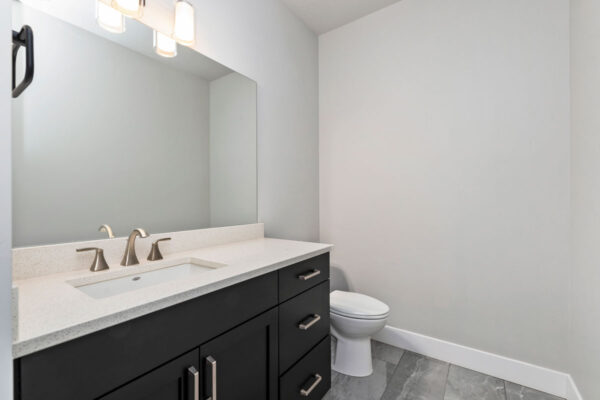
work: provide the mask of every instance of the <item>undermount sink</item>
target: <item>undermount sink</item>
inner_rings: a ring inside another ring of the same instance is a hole
[[[91,297],[99,299],[113,296],[167,282],[182,279],[190,278],[200,274],[212,271],[225,265],[217,263],[200,260],[192,258],[182,260],[174,261],[167,265],[157,267],[151,270],[145,272],[133,273],[128,273],[125,277],[121,274],[113,278],[105,278],[98,282],[88,283],[90,282],[69,282],[78,289]]]

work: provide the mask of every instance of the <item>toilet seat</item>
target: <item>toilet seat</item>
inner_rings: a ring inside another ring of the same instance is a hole
[[[390,309],[388,305],[374,298],[363,294],[352,292],[348,292],[336,290],[330,293],[330,309],[331,313],[349,318],[357,319],[372,320],[385,319],[389,314]]]

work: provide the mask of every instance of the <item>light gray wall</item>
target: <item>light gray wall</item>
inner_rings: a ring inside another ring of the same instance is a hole
[[[125,235],[138,225],[154,233],[209,227],[209,83],[191,74],[168,66],[31,8],[15,4],[14,27],[27,23],[35,28],[36,73],[34,82],[21,97],[13,101],[13,228],[14,247],[100,238],[97,227],[104,223],[110,224],[118,235]]]
[[[264,222],[267,236],[303,240],[317,240],[319,235],[318,190],[318,45],[316,36],[278,0],[231,0],[225,1],[197,0],[192,3],[202,12],[196,12],[198,41],[195,47],[202,53],[255,80],[258,84],[258,209],[259,221]]]
[[[237,73],[232,73],[210,82],[210,224],[214,227],[256,222],[257,205],[256,184],[257,184],[256,149],[256,83]]]
[[[571,69],[572,101],[572,189],[573,275],[572,290],[570,342],[569,352],[571,365],[569,369],[585,400],[600,399],[600,225],[600,46],[600,3],[596,0],[571,0]]]
[[[569,254],[569,8],[567,0],[512,0],[492,1],[466,0],[405,0],[320,37],[320,114],[321,240],[335,244],[331,262],[345,271],[353,289],[379,298],[391,306],[389,325],[566,372],[567,291]]]
[[[0,399],[12,399],[12,353],[11,320],[11,288],[12,284],[11,273],[11,142],[11,114],[10,81],[11,71],[10,44],[11,38],[8,33],[11,29],[11,3],[7,1],[0,1],[0,32],[5,32],[0,37],[0,172]]]

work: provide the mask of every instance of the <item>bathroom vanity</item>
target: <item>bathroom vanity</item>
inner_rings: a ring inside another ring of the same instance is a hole
[[[45,348],[15,358],[15,400],[150,399],[162,400],[233,399],[321,399],[330,388],[329,285],[329,246],[272,239],[257,239],[249,241],[219,246],[218,252],[225,255],[229,249],[252,249],[253,265],[237,266],[235,262],[193,279],[210,292],[114,325],[53,345],[53,341],[62,341],[65,336],[82,334],[81,326],[64,329],[56,334],[30,338],[29,342]],[[156,299],[160,308],[161,293],[172,301],[182,294],[181,288],[165,284],[136,291],[141,296],[158,291]],[[35,278],[33,285],[42,285],[45,279],[50,286],[70,275],[60,274],[55,278]],[[110,323],[106,317],[80,324],[101,326]],[[105,299],[89,299],[90,302],[111,302],[124,296],[116,295]],[[71,287],[74,296],[83,296],[76,287]],[[228,275],[210,277],[221,270]],[[278,251],[294,257],[285,260]],[[26,293],[29,279],[21,284]],[[211,248],[201,250],[205,254],[211,254]],[[192,281],[188,291],[195,287]]]
[[[25,49],[36,56],[26,58],[31,84],[13,100],[13,151],[13,333],[14,380],[15,400],[264,400],[321,399],[330,387],[329,296],[329,245],[264,238],[264,226],[257,222],[257,82],[193,50],[193,42],[174,42],[161,23],[172,21],[172,8],[149,1],[140,17],[123,19],[112,7],[113,1],[96,0],[97,9],[117,14],[122,29],[107,32],[92,2],[13,2],[13,30],[31,33]],[[173,44],[170,54],[159,51],[159,36]],[[14,59],[15,75],[21,74],[18,57]],[[48,113],[48,99],[52,99],[52,110]]]

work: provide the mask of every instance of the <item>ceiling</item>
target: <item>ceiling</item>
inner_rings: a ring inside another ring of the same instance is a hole
[[[324,33],[353,21],[399,1],[400,0],[282,0],[295,14],[305,22],[308,27],[318,34]]]

